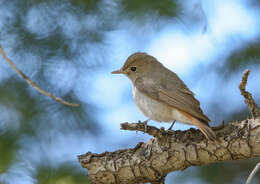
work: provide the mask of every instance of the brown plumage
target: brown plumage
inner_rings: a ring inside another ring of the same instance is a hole
[[[129,56],[122,68],[114,73],[123,73],[131,80],[134,86],[133,91],[134,98],[137,105],[142,112],[151,119],[158,121],[163,121],[168,122],[174,120],[184,123],[191,124],[197,126],[206,137],[211,140],[216,139],[215,134],[208,125],[209,119],[203,112],[200,107],[200,102],[194,97],[194,93],[190,91],[184,83],[176,74],[165,67],[153,57],[142,52],[138,52]]]

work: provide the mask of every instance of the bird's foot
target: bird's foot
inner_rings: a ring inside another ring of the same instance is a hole
[[[150,122],[150,119],[145,120],[144,122],[141,122],[139,119],[138,123],[143,123],[144,125],[144,133],[147,133],[147,124],[149,120]]]

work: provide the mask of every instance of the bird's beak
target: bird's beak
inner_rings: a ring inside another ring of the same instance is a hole
[[[121,67],[121,69],[110,72],[113,74],[123,74],[124,72],[122,69]]]

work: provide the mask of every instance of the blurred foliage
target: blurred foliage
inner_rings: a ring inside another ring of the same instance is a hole
[[[219,184],[224,184],[231,183],[235,184],[240,183],[245,183],[246,180],[250,173],[258,162],[260,161],[259,158],[257,159],[246,160],[238,161],[239,160],[233,161],[229,161],[221,162],[213,164],[206,165],[195,167],[191,167],[187,169],[183,172],[181,171],[177,173],[175,178],[174,183],[191,183],[194,179],[194,183],[198,183]],[[253,180],[258,181],[259,181],[260,177],[260,173],[257,173],[254,178]]]
[[[255,166],[260,160],[258,159],[253,159],[255,160],[241,161],[230,161],[223,163],[218,163],[205,166],[201,166],[199,169],[199,172],[197,172],[195,177],[197,177],[201,178],[207,183],[213,184],[228,183],[245,183],[246,180],[252,170]],[[260,180],[260,174],[257,174],[254,179]]]
[[[15,160],[15,154],[18,149],[18,146],[16,142],[17,140],[17,135],[9,132],[10,133],[5,133],[5,135],[0,135],[0,175],[6,171],[11,165]]]
[[[45,166],[40,166],[42,167],[37,168],[37,171],[36,178],[38,182],[38,184],[90,184],[90,183],[87,176],[81,172],[79,172],[79,170],[77,167],[73,166],[70,164],[62,164],[57,168],[53,168],[49,165]]]
[[[100,2],[100,0],[74,0],[70,2],[72,2],[72,6],[73,4],[75,7],[84,8],[82,9],[86,12],[92,11],[92,12],[96,11]]]
[[[256,64],[260,64],[260,43],[258,39],[257,41],[253,43],[249,43],[249,44],[242,48],[237,50],[231,54],[227,60],[228,67],[232,70],[236,70],[237,69],[245,66],[251,64],[251,65]]]
[[[0,99],[1,103],[7,106],[9,106],[15,109],[18,114],[21,115],[19,129],[15,131],[16,137],[16,138],[20,138],[17,136],[26,133],[31,135],[34,134],[35,130],[35,124],[31,121],[34,117],[38,115],[39,111],[37,107],[37,99],[30,96],[27,90],[28,86],[29,85],[24,82],[26,81],[10,79],[4,83],[0,84]]]
[[[169,0],[159,1],[141,0],[143,1],[137,0],[130,0],[132,1],[126,0],[121,0],[120,2],[123,8],[123,11],[126,12],[127,15],[130,15],[130,17],[138,17],[146,15],[150,15],[154,16],[155,15],[163,17],[172,17],[177,16],[177,9],[178,11],[177,1]]]
[[[24,22],[25,17],[23,13],[22,15],[17,14],[17,19],[12,26],[16,29],[11,29],[13,33],[14,30],[17,35],[18,32],[19,37],[15,46],[14,50],[21,50],[27,52],[32,52],[32,53],[42,57],[43,59],[47,59],[51,57],[56,57],[70,59],[77,56],[78,54],[77,50],[71,48],[72,44],[71,42],[76,40],[79,45],[86,42],[101,42],[103,37],[103,30],[99,29],[94,31],[88,30],[88,27],[81,28],[77,37],[72,40],[65,35],[62,31],[60,25],[53,25],[53,29],[47,36],[43,35],[39,35],[31,32],[25,27]],[[62,8],[62,10],[68,12],[73,13],[72,10],[67,10],[66,8]],[[56,17],[49,17],[54,19]],[[51,8],[53,7],[48,7]]]
[[[15,74],[0,83],[0,102],[4,107],[9,108],[17,114],[18,118],[13,120],[20,121],[16,128],[12,128],[0,127],[0,183],[1,181],[1,174],[5,172],[14,164],[20,162],[20,158],[17,158],[19,149],[25,142],[20,142],[21,138],[25,136],[40,140],[39,131],[44,135],[50,130],[55,130],[57,135],[74,132],[80,133],[80,131],[94,135],[98,135],[102,130],[94,117],[95,109],[92,105],[81,102],[81,108],[74,108],[61,105],[47,97],[41,95],[30,86]],[[9,47],[12,45],[12,50],[17,54],[21,54],[21,62],[23,62],[23,53],[31,53],[36,56],[39,56],[45,64],[51,57],[55,57],[57,61],[65,58],[67,62],[73,62],[72,58],[79,54],[77,49],[72,50],[72,40],[63,33],[62,29],[57,25],[52,25],[55,29],[45,35],[41,35],[30,31],[26,26],[26,16],[32,8],[40,8],[45,7],[49,8],[58,7],[65,12],[75,15],[75,17],[80,19],[82,15],[82,11],[76,11],[76,9],[81,9],[84,5],[84,11],[92,10],[87,13],[95,13],[99,1],[74,1],[36,0],[38,1],[26,0],[22,1],[18,0],[12,1],[0,1],[1,7],[4,3],[6,7],[13,8],[12,17],[8,17],[5,27],[0,34],[0,44],[4,46],[6,41]],[[77,172],[77,168],[67,165],[60,165],[61,168],[54,169],[52,164],[40,169],[38,177],[40,183],[70,183],[87,183],[87,177],[82,173]],[[73,40],[78,48],[83,44],[94,42],[101,42],[103,39],[104,29],[109,31],[109,28],[102,28],[96,27],[97,30],[91,30],[86,26],[79,31],[78,37]],[[34,80],[44,89],[48,89],[46,86],[47,81],[44,76],[44,70],[46,65],[39,65],[39,70],[34,72]],[[77,101],[70,90],[63,98],[70,101]],[[43,16],[54,19],[53,14],[48,15],[49,11]],[[15,122],[5,122],[6,126],[12,126]],[[58,116],[60,122],[52,118],[52,116]],[[16,64],[20,60],[13,59]],[[15,44],[11,44],[14,38]],[[47,22],[38,22],[41,23],[49,23]],[[30,68],[29,64],[26,68]],[[54,9],[59,11],[59,8]],[[65,121],[60,118],[65,118]]]

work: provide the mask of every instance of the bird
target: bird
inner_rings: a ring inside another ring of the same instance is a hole
[[[135,104],[143,114],[149,118],[148,120],[144,121],[146,127],[148,121],[153,120],[159,122],[173,122],[170,129],[176,121],[182,123],[196,126],[204,135],[207,139],[213,141],[217,139],[215,133],[209,126],[210,119],[204,114],[200,107],[200,103],[194,96],[194,94],[177,75],[177,74],[167,68],[154,57],[144,52],[136,52],[129,56],[122,67],[118,70],[111,72],[113,74],[123,74],[129,78],[133,85],[133,96]]]

